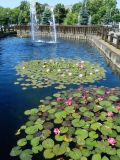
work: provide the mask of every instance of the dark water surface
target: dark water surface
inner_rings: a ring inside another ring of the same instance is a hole
[[[16,143],[16,138],[14,134],[15,132],[25,120],[25,117],[23,113],[26,109],[38,106],[39,100],[46,96],[50,95],[56,91],[52,87],[41,89],[30,89],[23,91],[20,86],[14,85],[16,78],[15,66],[18,62],[35,59],[51,58],[55,57],[76,58],[90,61],[94,63],[98,63],[105,68],[106,72],[106,80],[100,80],[94,84],[99,86],[102,85],[112,87],[120,86],[120,75],[117,71],[112,71],[112,69],[104,57],[96,48],[92,47],[90,43],[83,41],[73,41],[59,40],[59,44],[32,44],[30,40],[26,38],[24,39],[13,37],[9,37],[5,39],[0,39],[0,160],[10,160],[14,158],[9,157],[9,153],[11,149]]]

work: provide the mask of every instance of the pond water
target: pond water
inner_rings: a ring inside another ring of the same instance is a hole
[[[104,85],[110,87],[116,87],[116,86],[120,87],[120,73],[115,70],[113,70],[110,64],[108,64],[105,58],[102,53],[91,45],[90,43],[83,41],[59,40],[59,43],[55,44],[48,44],[40,43],[32,44],[30,39],[26,38],[9,37],[4,39],[0,39],[0,132],[0,160],[10,160],[14,158],[9,157],[9,153],[11,149],[16,143],[16,138],[14,134],[21,124],[25,121],[24,110],[38,106],[40,99],[46,96],[50,95],[56,91],[53,87],[46,88],[42,89],[33,89],[31,88],[25,91],[22,90],[20,86],[13,85],[17,78],[16,76],[15,65],[22,61],[28,61],[28,60],[61,57],[74,59],[75,58],[84,60],[88,60],[94,63],[99,63],[106,71],[106,78],[95,83],[94,84],[98,86]]]

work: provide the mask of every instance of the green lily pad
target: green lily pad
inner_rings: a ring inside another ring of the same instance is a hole
[[[77,129],[75,133],[75,135],[79,135],[82,139],[84,139],[88,137],[88,131],[86,130],[81,129]]]
[[[51,139],[49,138],[47,139],[42,142],[42,146],[46,149],[50,149],[53,148],[54,144],[54,141]]]
[[[80,160],[81,156],[82,156],[80,150],[75,148],[76,149],[71,150],[73,151],[68,152],[68,156],[69,155],[71,159],[76,160]]]
[[[60,127],[60,133],[62,134],[68,132],[68,127]]]
[[[52,151],[51,149],[46,149],[44,152],[44,156],[46,159],[50,159],[54,157],[55,155]]]
[[[22,151],[20,147],[18,146],[17,146],[13,148],[12,149],[10,153],[10,157],[11,155],[12,157],[20,155]]]
[[[26,145],[27,143],[27,142],[26,138],[21,138],[23,139],[18,140],[17,145],[21,147]]]
[[[40,145],[32,147],[32,152],[35,154],[37,154],[43,150],[43,149],[42,145]]]
[[[31,150],[27,149],[23,151],[22,151],[20,155],[20,160],[32,160],[32,154],[33,152]]]
[[[92,156],[92,160],[101,160],[101,155],[100,154],[96,154]]]
[[[40,141],[40,137],[36,137],[31,140],[31,144],[33,147],[38,146],[38,145]]]

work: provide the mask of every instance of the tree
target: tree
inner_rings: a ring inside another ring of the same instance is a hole
[[[55,16],[56,22],[56,23],[61,24],[63,23],[65,18],[67,14],[67,10],[65,9],[64,5],[59,3],[59,4],[56,5],[54,9]]]
[[[87,8],[89,12],[89,15],[93,16],[92,17],[92,23],[95,24],[100,24],[105,22],[106,21],[111,21],[106,19],[110,19],[110,11],[112,7],[111,18],[114,14],[114,13],[113,11],[115,7],[116,9],[116,4],[117,4],[116,0],[88,0],[87,3]]]
[[[80,14],[80,24],[83,25],[87,25],[88,24],[89,16],[86,6],[86,2],[88,1],[84,0],[82,6]]]
[[[22,1],[19,7],[21,15],[21,23],[24,24],[28,24],[30,21],[30,10],[29,12],[30,4],[26,1]]]
[[[37,17],[39,24],[42,23],[42,16],[45,9],[46,6],[47,8],[48,4],[44,3],[46,4],[41,4],[37,2],[36,3],[36,11]]]
[[[77,23],[78,15],[77,14],[72,12],[68,12],[66,18],[64,20],[64,24],[67,25],[75,25]]]
[[[46,7],[43,13],[42,18],[42,24],[49,25],[51,20],[51,13],[50,9]]]
[[[114,14],[114,16],[112,17],[115,22],[120,22],[120,10],[119,13]]]
[[[80,1],[79,3],[75,3],[72,7],[72,13],[74,13],[79,14],[82,6],[82,3]]]

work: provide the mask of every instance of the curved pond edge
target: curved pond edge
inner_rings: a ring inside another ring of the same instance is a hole
[[[86,37],[88,41],[89,39],[89,42],[93,44],[99,49],[100,49],[105,56],[106,57],[118,68],[120,69],[120,49],[116,49],[116,48],[107,43],[99,37],[95,36],[88,36]]]

